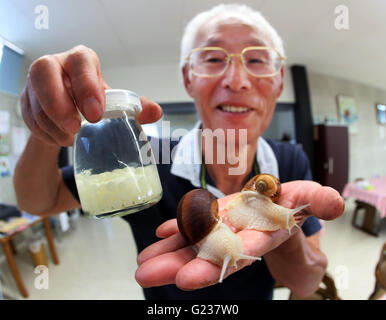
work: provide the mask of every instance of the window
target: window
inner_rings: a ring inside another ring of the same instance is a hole
[[[0,66],[1,64],[3,52],[3,46],[4,46],[0,41]]]
[[[12,45],[7,43],[0,37],[0,90],[8,94],[15,95],[19,95],[19,91],[20,79],[23,62],[23,51]]]

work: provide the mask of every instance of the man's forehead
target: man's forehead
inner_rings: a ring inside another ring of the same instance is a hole
[[[232,44],[236,43],[246,46],[268,46],[272,45],[272,41],[267,33],[240,22],[211,22],[206,24],[205,24],[198,30],[195,42],[195,47],[214,46],[218,46],[222,47],[228,44]]]
[[[220,37],[212,36],[211,37],[201,43],[200,46],[221,46],[219,47],[226,45],[229,41]],[[246,46],[267,46],[268,44],[265,40],[257,38],[249,38],[251,39],[246,39],[240,43]]]

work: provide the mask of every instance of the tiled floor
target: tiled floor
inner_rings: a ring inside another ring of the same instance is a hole
[[[375,280],[374,272],[376,264],[379,258],[381,249],[383,244],[386,240],[386,219],[382,220],[381,228],[382,228],[378,237],[374,237],[351,226],[351,220],[355,206],[353,200],[346,200],[345,212],[339,219],[324,222],[325,225],[324,234],[321,238],[321,248],[328,258],[328,263],[327,272],[334,278],[339,297],[345,300],[367,300],[374,288]],[[288,299],[289,294],[289,290],[284,288],[275,290],[274,299]]]
[[[74,223],[74,228],[55,240],[60,261],[60,265],[53,265],[46,246],[46,250],[50,261],[49,274],[49,289],[35,289],[34,282],[38,275],[34,273],[34,269],[31,257],[26,246],[22,247],[17,256],[16,261],[30,295],[28,299],[143,299],[142,291],[134,278],[136,267],[136,251],[130,229],[126,222],[119,218],[99,221],[80,216]],[[325,223],[325,233],[321,241],[321,247],[329,259],[328,271],[334,278],[337,286],[339,296],[343,299],[367,299],[374,287],[374,269],[379,256],[381,247],[386,239],[386,224],[383,220],[383,226],[379,237],[374,237],[353,228],[351,222],[353,203],[348,200],[345,214],[337,220]],[[19,293],[6,263],[3,261],[0,265],[0,271],[5,279],[3,286],[4,295],[13,296],[18,299],[22,298]],[[276,289],[274,295],[274,299],[288,299],[289,289]]]
[[[22,275],[26,287],[29,293],[29,299],[144,299],[141,287],[136,282],[134,278],[136,267],[136,258],[137,254],[129,225],[123,220],[119,218],[114,219],[96,220],[81,216],[73,223],[74,227],[65,233],[60,233],[55,242],[60,264],[53,265],[47,245],[45,245],[47,257],[49,262],[49,289],[35,289],[34,281],[40,275],[34,273],[33,262],[27,248],[21,249],[16,258],[16,262]],[[21,298],[5,261],[1,266],[6,283],[5,291],[10,293],[17,298]]]

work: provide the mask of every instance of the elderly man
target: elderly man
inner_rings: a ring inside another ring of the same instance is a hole
[[[186,90],[193,99],[201,120],[195,129],[212,130],[234,130],[238,161],[246,166],[237,174],[229,174],[237,165],[227,157],[221,164],[215,156],[220,148],[227,154],[230,138],[220,139],[211,145],[206,143],[208,137],[193,130],[183,137],[176,147],[176,156],[187,152],[202,159],[202,164],[180,162],[178,156],[172,164],[159,164],[158,168],[164,192],[162,200],[149,209],[122,217],[131,225],[139,253],[136,280],[143,287],[146,299],[271,299],[276,279],[300,296],[306,296],[316,290],[326,270],[327,261],[319,246],[319,232],[321,228],[317,218],[328,220],[338,218],[343,212],[344,202],[336,191],[311,181],[292,181],[297,180],[311,180],[308,160],[300,147],[266,140],[260,137],[271,121],[277,100],[283,90],[284,54],[280,38],[267,21],[258,13],[245,6],[231,5],[220,5],[193,18],[186,28],[182,43],[181,65]],[[80,118],[76,108],[91,122],[100,121],[104,111],[104,89],[108,88],[102,76],[97,55],[89,48],[80,46],[63,53],[41,57],[31,65],[22,99],[23,117],[32,134],[16,168],[14,181],[19,207],[34,214],[45,216],[80,207],[72,167],[57,168],[57,157],[61,146],[70,146],[80,126]],[[232,194],[241,190],[246,181],[259,172],[266,172],[278,176],[283,184],[279,204],[289,208],[309,203],[310,207],[304,210],[300,230],[265,232],[246,230],[237,232],[243,241],[244,255],[264,257],[261,261],[239,260],[236,268],[228,268],[223,283],[218,283],[221,267],[196,257],[196,253],[185,241],[178,230],[175,218],[178,201],[189,191],[195,188],[206,188],[220,199],[220,206],[224,205]],[[161,117],[162,111],[156,103],[142,97],[143,111],[137,119],[142,123],[154,122]],[[246,138],[240,141],[242,129],[246,129]]]

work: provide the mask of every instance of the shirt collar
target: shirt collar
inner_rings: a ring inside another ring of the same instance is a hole
[[[194,128],[184,135],[176,147],[173,155],[172,156],[173,160],[170,173],[174,175],[190,181],[194,187],[199,188],[201,187],[200,175],[202,159],[201,144],[201,122],[199,121],[195,124]],[[266,173],[274,175],[279,179],[278,162],[272,149],[265,139],[259,136],[257,143],[257,160],[261,173]],[[217,197],[224,197],[224,194],[214,186],[207,184],[207,189]]]

